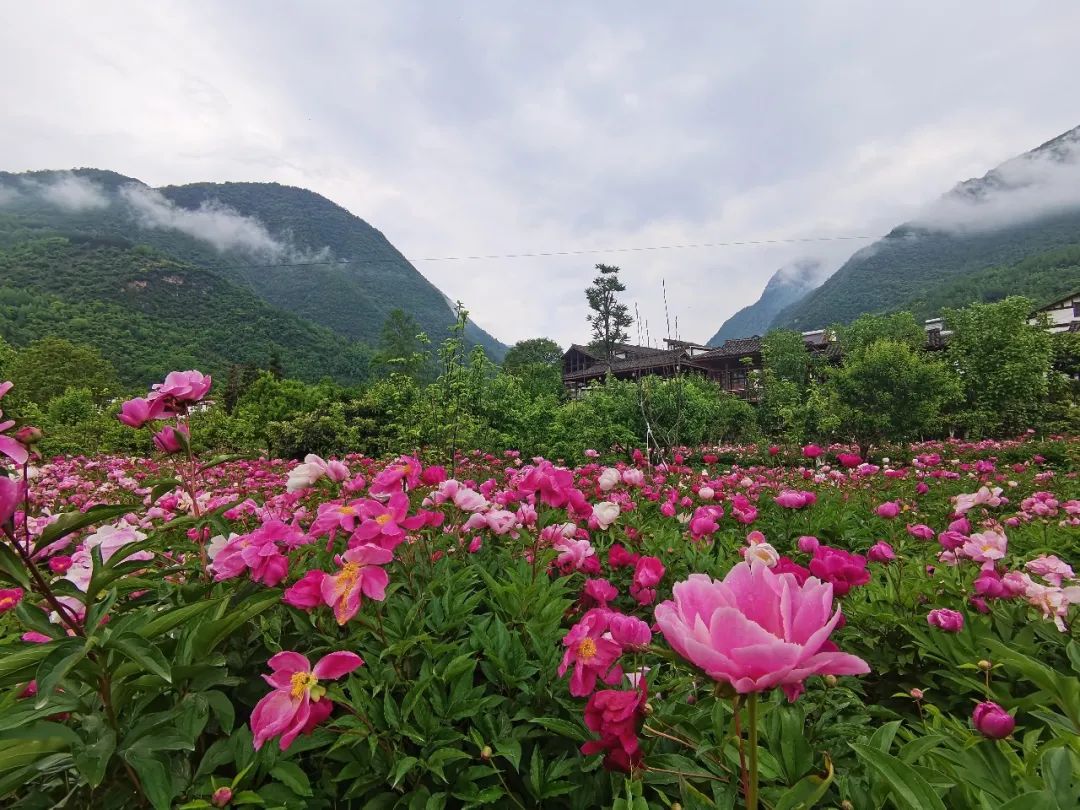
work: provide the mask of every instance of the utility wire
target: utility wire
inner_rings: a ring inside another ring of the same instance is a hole
[[[403,260],[411,263],[519,259],[524,258],[566,256],[707,248],[715,248],[760,245],[825,242],[830,241],[875,240],[884,237],[872,235],[855,235],[851,236],[835,236],[711,242],[573,250],[451,256],[420,257],[416,258],[390,257],[376,258],[357,257],[319,261],[290,262],[263,264],[225,265],[199,265],[205,269],[251,269],[340,265],[352,264],[397,263]]]

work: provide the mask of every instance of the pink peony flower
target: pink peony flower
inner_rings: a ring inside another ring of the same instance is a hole
[[[991,564],[996,561],[1004,558],[1008,542],[1004,532],[993,530],[983,532],[974,534],[963,544],[960,550],[961,553],[976,562]]]
[[[927,621],[930,626],[935,627],[946,632],[958,633],[963,629],[964,623],[964,618],[962,614],[956,611],[943,608],[931,610],[927,617]]]
[[[797,548],[802,552],[808,554],[813,554],[820,545],[820,541],[815,536],[801,536],[797,542]]]
[[[657,557],[646,556],[638,559],[636,563],[632,582],[630,588],[630,594],[640,604],[652,604],[656,598],[655,587],[663,577],[665,569],[662,563]]]
[[[612,639],[623,648],[643,648],[652,642],[652,632],[647,623],[635,617],[612,611],[607,616],[609,631]]]
[[[887,541],[880,541],[871,547],[867,553],[868,560],[872,562],[887,563],[895,560],[896,556],[892,547]]]
[[[303,577],[284,592],[283,601],[290,606],[305,610],[312,610],[323,602],[321,590],[323,580],[328,575],[323,571],[316,568],[305,573]]]
[[[268,661],[273,673],[262,677],[275,689],[260,700],[253,710],[250,723],[254,736],[254,746],[257,751],[268,740],[280,734],[279,747],[285,751],[299,734],[308,733],[331,713],[332,703],[324,697],[326,688],[319,686],[319,680],[336,680],[351,672],[363,664],[361,657],[351,652],[335,652],[323,657],[313,668],[305,656],[295,652],[279,652]]]
[[[815,550],[808,568],[814,576],[830,583],[836,596],[841,597],[845,595],[854,587],[861,586],[870,581],[871,575],[866,566],[866,559],[863,555],[850,553],[844,550],[827,546],[820,546]]]
[[[0,475],[0,525],[8,523],[13,517],[25,495],[25,487],[23,483],[6,476]]]
[[[153,385],[149,399],[154,400],[162,399],[168,402],[180,404],[193,404],[203,399],[210,389],[211,385],[211,377],[194,370],[187,371],[173,371],[166,375],[164,382]]]
[[[932,528],[924,524],[908,524],[906,528],[908,534],[916,539],[925,540],[930,540],[934,539],[935,534]]]
[[[151,400],[146,398],[138,397],[122,403],[120,411],[117,415],[117,419],[124,424],[136,429],[142,427],[149,421],[159,418],[163,410],[164,401],[160,399]]]
[[[153,443],[156,449],[167,454],[175,454],[184,450],[190,440],[188,428],[184,424],[177,428],[171,425],[166,425],[152,435]]]
[[[803,456],[808,459],[816,459],[823,455],[824,451],[821,447],[815,444],[810,444],[803,447],[802,452]]]
[[[1000,705],[991,701],[985,701],[979,703],[975,708],[972,715],[972,724],[981,734],[990,739],[1002,739],[1009,736],[1015,728],[1015,719]]]
[[[607,612],[599,608],[586,613],[570,630],[561,642],[566,649],[558,671],[559,677],[563,676],[572,663],[573,669],[569,684],[570,695],[582,697],[591,693],[594,689],[598,678],[609,684],[617,683],[622,677],[621,669],[615,664],[623,649],[613,640],[604,637],[607,630]]]
[[[875,513],[880,517],[886,519],[894,519],[900,514],[901,508],[899,502],[894,501],[890,501],[881,504],[875,509]]]
[[[392,561],[393,553],[389,550],[373,544],[364,544],[349,549],[339,558],[342,566],[338,573],[324,576],[320,584],[320,592],[325,603],[330,606],[339,625],[343,625],[357,614],[361,604],[362,595],[377,601],[385,600],[385,589],[389,581],[387,573],[380,567]]]
[[[783,508],[794,509],[801,509],[810,506],[816,502],[816,496],[813,492],[790,490],[783,490],[774,498],[774,502]]]
[[[833,587],[812,577],[801,585],[791,574],[776,574],[766,566],[742,562],[733,567],[722,582],[698,573],[673,586],[673,599],[656,607],[655,620],[669,644],[682,656],[702,669],[714,680],[729,682],[739,693],[758,692],[781,686],[791,700],[797,697],[806,678],[815,675],[855,675],[870,672],[868,664],[855,656],[837,651],[828,638],[842,618],[839,607],[833,612]]]

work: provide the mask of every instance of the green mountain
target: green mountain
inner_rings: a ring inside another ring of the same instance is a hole
[[[820,261],[815,259],[800,259],[777,270],[769,280],[759,299],[752,304],[739,310],[726,321],[706,345],[718,346],[727,340],[765,334],[775,318],[783,309],[799,300],[822,283],[827,276],[827,271]]]
[[[1077,286],[1071,249],[1080,246],[1080,126],[1004,164],[981,177],[963,182],[924,211],[917,219],[899,226],[882,239],[854,254],[829,280],[778,314],[771,326],[807,330],[850,321],[864,313],[906,309],[928,318],[944,306],[998,298],[1006,294],[1026,294],[1038,300],[1066,293]],[[1037,265],[1039,273],[1028,273]]]
[[[275,359],[289,376],[313,381],[329,376],[346,383],[362,380],[367,375],[370,353],[366,346],[265,303],[247,289],[212,272],[179,262],[150,248],[134,246],[117,238],[55,237],[28,241],[0,249],[0,336],[17,347],[43,337],[56,336],[96,347],[116,367],[123,382],[133,386],[149,384],[170,369],[195,367],[222,378],[232,364],[249,364],[264,368]]]
[[[117,173],[93,169],[78,169],[68,172],[44,171],[19,174],[0,173],[0,246],[49,235],[123,239],[135,245],[146,245],[173,259],[213,272],[223,280],[245,288],[265,303],[353,340],[375,344],[387,314],[397,307],[409,312],[436,343],[445,337],[454,318],[451,304],[378,230],[331,201],[308,190],[271,183],[200,183],[156,189]],[[499,360],[507,347],[470,322],[465,337]]]

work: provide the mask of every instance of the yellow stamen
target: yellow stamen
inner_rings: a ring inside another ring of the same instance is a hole
[[[591,637],[587,637],[579,643],[578,650],[578,657],[587,661],[594,657],[597,652],[595,641]]]
[[[391,519],[391,515],[387,514],[383,514],[376,517],[375,520],[378,524],[383,525],[387,524]]]
[[[343,505],[338,508],[339,513],[343,515],[348,515],[352,516],[357,514],[356,510],[354,507],[347,505]]]
[[[302,697],[306,691],[307,691],[319,682],[312,673],[306,672],[295,672],[291,677],[291,685],[290,694],[293,699],[298,699]]]

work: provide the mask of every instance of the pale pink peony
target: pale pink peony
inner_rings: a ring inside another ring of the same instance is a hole
[[[729,682],[739,693],[760,692],[780,685],[791,700],[797,697],[806,678],[815,675],[858,675],[871,671],[864,660],[837,650],[828,637],[842,619],[841,609],[833,610],[833,587],[811,576],[801,586],[793,574],[776,574],[766,566],[742,562],[732,568],[722,582],[696,573],[673,587],[674,599],[656,606],[655,621],[668,642],[679,654],[701,668],[714,680]]]

